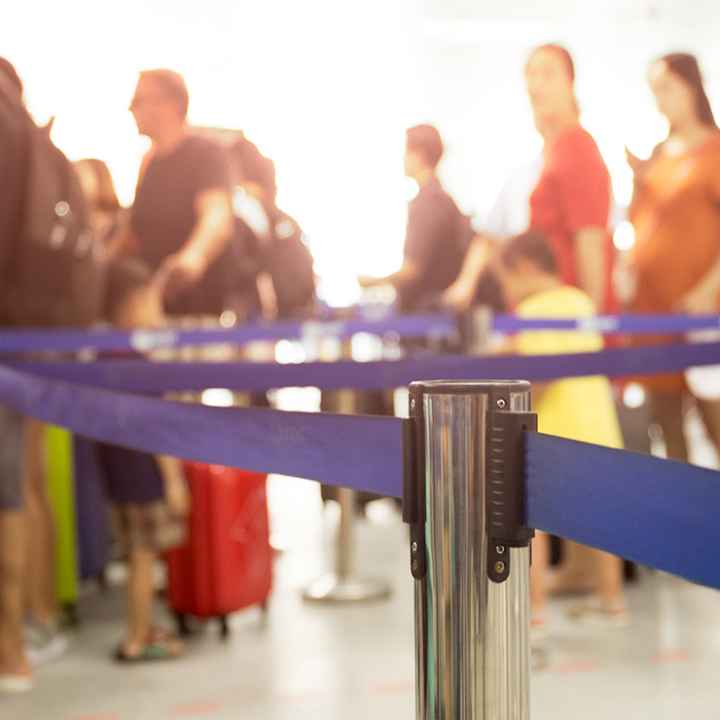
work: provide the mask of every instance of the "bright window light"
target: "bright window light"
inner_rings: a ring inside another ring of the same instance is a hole
[[[635,245],[635,231],[633,225],[628,221],[624,221],[619,224],[616,229],[613,238],[614,244],[618,251],[625,252],[632,250]]]

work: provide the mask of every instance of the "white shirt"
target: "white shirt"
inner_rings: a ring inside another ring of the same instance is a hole
[[[491,235],[500,239],[506,239],[517,235],[527,230],[530,223],[530,199],[539,181],[544,161],[541,153],[531,161],[512,170],[506,179],[490,211],[486,217],[474,222],[474,228],[478,233]]]

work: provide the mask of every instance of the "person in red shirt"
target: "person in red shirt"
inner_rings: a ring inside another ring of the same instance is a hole
[[[597,311],[613,310],[612,285],[613,245],[609,229],[612,195],[610,176],[594,139],[580,124],[578,103],[574,92],[575,70],[574,63],[568,51],[557,45],[544,45],[533,51],[526,66],[526,82],[536,125],[544,140],[544,164],[540,179],[530,199],[530,224],[532,229],[541,231],[549,240],[556,256],[563,281],[584,290],[593,300]]]
[[[611,312],[615,307],[611,285],[613,253],[611,236],[608,230],[612,199],[610,175],[594,140],[580,123],[580,110],[575,94],[575,66],[570,53],[561,46],[549,44],[538,47],[530,54],[525,70],[526,84],[536,127],[544,141],[543,165],[539,180],[529,198],[530,229],[538,231],[547,238],[556,256],[562,280],[565,284],[579,287],[591,297],[598,311]],[[488,237],[477,236],[468,252],[459,279],[445,294],[444,299],[447,304],[461,311],[472,305],[478,280],[496,253]]]

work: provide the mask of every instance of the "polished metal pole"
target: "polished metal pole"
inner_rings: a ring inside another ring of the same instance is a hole
[[[492,411],[527,413],[530,407],[530,385],[523,382],[437,382],[413,383],[410,393],[410,412],[417,454],[418,512],[411,527],[411,550],[416,589],[417,720],[528,720],[529,685],[529,549],[491,540],[495,503],[500,510],[505,498],[488,474],[501,472],[488,462],[504,462],[497,448],[503,448],[501,429],[489,434],[487,423],[493,419]]]
[[[355,555],[356,545],[354,537],[357,493],[349,488],[338,488],[337,497],[340,507],[340,516],[336,539],[335,556],[335,572],[326,574],[311,583],[303,592],[303,596],[306,601],[326,603],[342,603],[365,602],[385,599],[391,595],[391,587],[384,579],[370,578],[358,575],[355,566]],[[338,393],[340,413],[351,414],[356,410],[356,392],[349,390],[343,390]]]

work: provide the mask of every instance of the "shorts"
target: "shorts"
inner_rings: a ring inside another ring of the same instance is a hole
[[[144,550],[160,554],[184,543],[186,536],[186,524],[183,518],[174,517],[165,502],[139,504],[127,503],[113,503],[112,512],[113,523],[116,535],[126,553],[130,553],[136,550]]]
[[[116,535],[126,553],[139,549],[160,553],[183,543],[185,535],[185,520],[172,515],[166,503],[164,483],[159,467],[153,455],[135,450],[98,442],[96,447],[101,471],[104,477],[106,494],[112,506],[112,517]]]
[[[0,404],[0,511],[19,510],[23,507],[23,488],[22,475],[24,432],[24,419],[22,415],[10,407]]]

